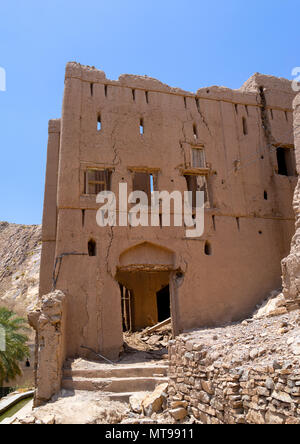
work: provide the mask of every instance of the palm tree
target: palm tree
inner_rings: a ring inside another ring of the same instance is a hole
[[[19,366],[19,362],[22,361],[29,356],[29,350],[26,344],[28,340],[28,338],[25,333],[27,328],[26,325],[26,320],[18,316],[12,311],[4,307],[0,307],[0,328],[4,329],[5,335],[5,351],[0,351],[0,386],[2,386],[3,382],[13,380],[19,375],[21,375],[21,370]]]

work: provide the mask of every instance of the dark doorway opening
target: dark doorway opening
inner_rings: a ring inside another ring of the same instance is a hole
[[[123,285],[119,284],[121,293],[121,298],[122,318],[123,332],[132,331],[133,329],[132,317],[133,301],[133,292],[125,287]]]
[[[287,176],[288,174],[286,160],[285,150],[282,148],[278,148],[277,151],[278,172],[279,175],[283,175]]]
[[[167,286],[163,288],[159,291],[156,293],[157,303],[158,318],[158,322],[161,322],[171,317],[170,300],[170,289],[168,284]]]
[[[279,175],[288,176],[293,176],[297,175],[296,170],[294,149],[290,148],[284,148],[280,147],[276,150],[278,169],[278,173]]]

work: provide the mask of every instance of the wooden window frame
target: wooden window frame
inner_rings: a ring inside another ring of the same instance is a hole
[[[99,194],[97,193],[91,193],[90,190],[90,185],[102,185],[104,189],[104,190],[101,191],[110,191],[111,185],[111,178],[112,170],[107,168],[97,168],[89,167],[91,168],[86,168],[84,172],[84,194],[86,195],[93,196]],[[107,172],[108,174],[108,181],[106,180],[90,180],[89,177],[89,172]]]

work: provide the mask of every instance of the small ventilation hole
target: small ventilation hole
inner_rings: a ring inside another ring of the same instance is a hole
[[[264,200],[268,200],[268,195],[267,191],[264,191]]]
[[[212,249],[211,245],[208,241],[204,243],[206,244],[205,245],[204,249],[205,255],[212,255]]]

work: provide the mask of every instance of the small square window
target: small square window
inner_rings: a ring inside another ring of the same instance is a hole
[[[96,195],[102,191],[109,191],[111,187],[111,170],[104,170],[88,169],[85,173],[85,194],[89,194]]]
[[[204,149],[197,148],[193,148],[192,151],[192,167],[195,168],[206,168],[205,155]]]

